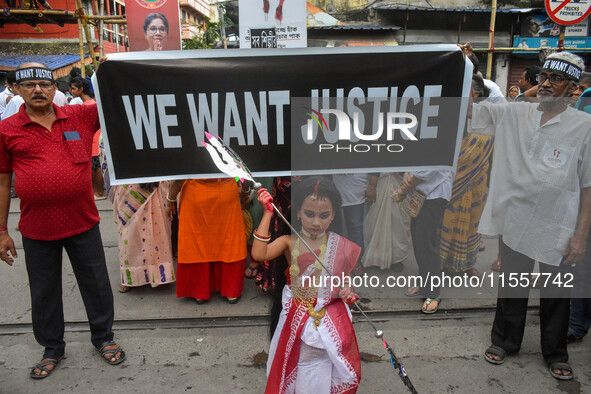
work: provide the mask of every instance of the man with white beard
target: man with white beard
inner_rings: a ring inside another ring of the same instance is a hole
[[[568,106],[571,94],[576,88],[584,67],[583,59],[571,53],[561,52],[550,55],[546,60],[538,77],[539,87],[537,95],[540,103],[474,104],[471,108],[471,132],[496,136],[489,195],[479,227],[479,233],[502,237],[502,265],[500,274],[496,314],[491,333],[492,345],[485,351],[485,360],[494,364],[504,363],[507,354],[519,352],[525,327],[529,289],[535,286],[540,288],[540,320],[542,353],[553,377],[562,380],[573,379],[573,371],[568,362],[567,342],[570,296],[567,278],[572,278],[571,265],[581,260],[584,255],[591,222],[591,116]],[[534,273],[534,262],[539,262],[539,273]]]

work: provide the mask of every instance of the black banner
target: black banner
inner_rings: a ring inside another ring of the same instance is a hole
[[[323,173],[385,171],[454,167],[457,157],[465,120],[468,96],[471,80],[471,65],[455,45],[426,45],[422,46],[392,47],[219,50],[178,51],[113,54],[99,68],[93,79],[113,184],[166,179],[220,177],[220,173],[202,145],[205,131],[218,136],[242,158],[255,176],[288,175],[292,173]]]

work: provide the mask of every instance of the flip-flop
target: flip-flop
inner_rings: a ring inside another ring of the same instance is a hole
[[[61,360],[63,356],[56,359],[48,359],[48,361],[38,363],[33,368],[30,373],[30,377],[34,379],[42,379],[48,377],[56,368],[58,364]],[[39,374],[35,373],[36,368],[40,370]],[[52,365],[53,367],[52,369],[48,369],[47,367]],[[41,374],[44,370],[47,374],[45,375]]]
[[[435,298],[427,298],[424,303],[422,308],[421,311],[426,314],[431,314],[436,313],[441,302],[441,298],[439,297]],[[437,307],[433,309],[430,310],[426,309],[433,301],[437,301],[438,303]]]
[[[104,349],[109,346],[116,345],[115,341],[107,341],[102,344],[97,350],[101,353],[102,358],[110,365],[116,365],[121,363],[125,360],[126,356],[124,351],[118,346],[114,349]],[[120,352],[120,357],[112,361],[111,359],[115,357]]]
[[[551,363],[549,366],[549,370],[552,377],[559,380],[571,380],[574,378],[574,374],[572,369],[568,363],[558,362],[554,362],[556,363]],[[564,371],[568,371],[571,373],[568,375],[564,375],[555,373],[554,370],[556,369]]]
[[[484,356],[485,360],[492,364],[499,365],[505,362],[506,356],[506,351],[503,349],[493,344],[491,344],[491,346],[485,351]],[[500,357],[500,360],[496,360],[492,358],[488,357],[486,353],[490,353],[496,356]]]
[[[415,286],[409,288],[404,292],[405,296],[410,297],[418,297],[421,295],[420,292],[420,288],[419,286]],[[417,289],[416,292],[413,290]]]

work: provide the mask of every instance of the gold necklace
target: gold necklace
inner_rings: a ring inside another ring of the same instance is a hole
[[[299,277],[300,272],[299,267],[297,263],[297,260],[300,254],[299,248],[301,243],[299,238],[297,238],[296,242],[292,251],[292,262],[290,268],[290,274],[293,280],[293,276]],[[323,238],[320,247],[320,255],[318,256],[321,261],[324,261],[324,256],[326,251],[327,245],[327,238],[326,234],[323,234]],[[322,265],[315,258],[315,266],[318,270],[322,271]]]
[[[300,270],[297,261],[300,254],[300,239],[298,238],[292,251],[292,260],[290,268],[291,284],[292,293],[297,305],[298,309],[306,312],[314,319],[313,323],[317,331],[321,323],[321,319],[324,317],[326,310],[324,306],[320,311],[316,312],[314,308],[314,301],[316,300],[318,292],[318,285],[320,282],[320,275],[322,271],[322,266],[317,260],[315,263],[315,268],[309,278],[309,286],[302,286],[300,275]],[[322,242],[320,246],[320,253],[319,258],[323,262],[327,246],[327,238],[324,233]]]

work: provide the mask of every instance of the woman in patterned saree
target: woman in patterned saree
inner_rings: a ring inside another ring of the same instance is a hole
[[[466,273],[472,276],[481,276],[475,267],[482,235],[477,232],[479,223],[486,201],[488,190],[488,181],[490,161],[493,151],[494,137],[476,134],[467,134],[462,141],[455,179],[453,185],[451,200],[445,212],[441,231],[440,248],[440,253],[443,269],[451,273]],[[474,75],[472,85],[472,96],[475,101],[484,100],[490,92],[480,76]]]
[[[153,287],[174,282],[175,278],[174,266],[171,247],[170,222],[165,213],[165,200],[168,190],[168,182],[120,185],[114,187],[113,206],[114,217],[119,233],[119,252],[121,276],[120,292],[127,292],[133,287],[141,286],[149,284]]]

